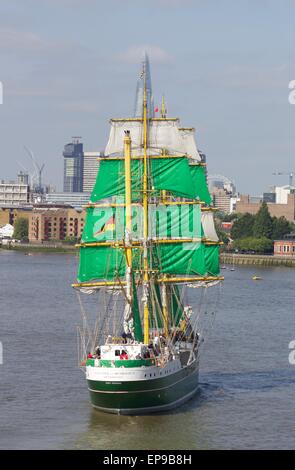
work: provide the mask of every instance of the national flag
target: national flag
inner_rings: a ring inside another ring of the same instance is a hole
[[[157,106],[154,110],[154,111],[156,114],[159,110]]]
[[[96,237],[109,231],[114,231],[115,229],[115,217],[114,215],[110,217],[108,221],[104,223],[100,230],[99,230],[94,233],[94,237]]]

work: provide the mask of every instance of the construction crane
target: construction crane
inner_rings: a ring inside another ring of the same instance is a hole
[[[30,157],[33,163],[35,174],[32,178],[33,180],[36,176],[38,183],[35,189],[36,193],[43,193],[42,180],[42,174],[45,164],[43,164],[40,166],[37,162],[32,151],[32,150],[25,146],[24,147],[24,148]]]
[[[292,186],[293,184],[293,176],[294,172],[293,171],[289,172],[280,172],[278,171],[271,174],[276,175],[288,175],[289,177],[289,185]]]

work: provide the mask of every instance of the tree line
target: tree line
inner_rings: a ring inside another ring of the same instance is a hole
[[[255,215],[250,213],[240,214],[231,214],[222,218],[222,221],[233,221],[233,223],[230,234],[230,238],[232,239],[232,247],[241,251],[253,251],[262,253],[273,252],[273,241],[277,239],[281,239],[287,234],[294,232],[294,224],[290,223],[284,216],[277,218],[270,215],[267,204],[263,202],[260,207],[259,211]],[[226,245],[230,242],[229,238],[220,230],[220,223],[216,225],[219,227],[218,233],[222,240]]]

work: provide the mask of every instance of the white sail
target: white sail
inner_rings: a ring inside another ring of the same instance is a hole
[[[186,154],[195,160],[200,161],[201,159],[196,146],[194,138],[193,129],[179,128],[179,119],[159,119],[155,118],[150,120],[148,140],[149,138],[149,146],[151,153],[160,154],[162,149],[166,149],[170,154]],[[142,148],[143,128],[141,120],[135,119],[124,120],[112,119],[109,139],[105,151],[105,155],[114,155],[123,153],[123,147],[124,131],[129,129],[132,142],[132,150],[135,150],[138,155],[142,154]]]
[[[201,220],[204,232],[204,237],[211,241],[218,242],[219,240],[215,229],[213,216],[213,212],[209,211],[204,211],[206,212],[202,212]]]
[[[197,161],[201,161],[201,158],[198,151],[195,140],[195,135],[194,137],[195,129],[193,128],[179,128],[179,132],[181,137],[184,150],[187,155],[191,156],[191,158]]]
[[[132,143],[132,150],[139,150],[141,148],[143,131],[142,128],[142,122],[135,119],[125,120],[121,120],[113,119],[110,121],[111,125],[109,139],[107,145],[105,149],[105,155],[109,156],[123,153],[123,141],[125,133],[124,132],[125,130],[129,130]]]

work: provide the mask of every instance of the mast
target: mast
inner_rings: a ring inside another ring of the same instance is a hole
[[[144,149],[143,182],[143,235],[144,239],[143,244],[144,248],[143,259],[143,276],[144,284],[143,282],[144,296],[144,343],[147,344],[149,343],[149,319],[148,296],[148,284],[149,278],[148,267],[148,253],[147,249],[148,231],[148,182],[147,141],[148,137],[147,132],[148,132],[147,125],[148,127],[147,118],[147,101],[146,78],[146,71],[145,66],[143,71],[144,75],[144,85],[143,108],[143,145]]]
[[[124,144],[125,170],[125,202],[126,206],[125,215],[125,246],[126,268],[126,297],[127,301],[124,312],[124,329],[125,333],[130,333],[130,328],[133,327],[132,306],[132,251],[131,230],[132,228],[131,215],[131,144],[130,131],[125,131]]]
[[[162,283],[161,289],[162,299],[163,314],[164,326],[164,333],[166,337],[167,338],[168,338],[169,330],[169,318],[168,314],[167,295],[167,288],[166,284]]]
[[[132,250],[131,243],[132,221],[132,211],[131,184],[131,142],[130,131],[125,131],[124,144],[125,170],[125,195],[126,213],[125,218],[126,222],[125,229],[126,255],[127,267],[132,268]]]
[[[166,118],[167,116],[167,110],[166,106],[165,99],[164,95],[162,95],[161,111],[161,118]]]

